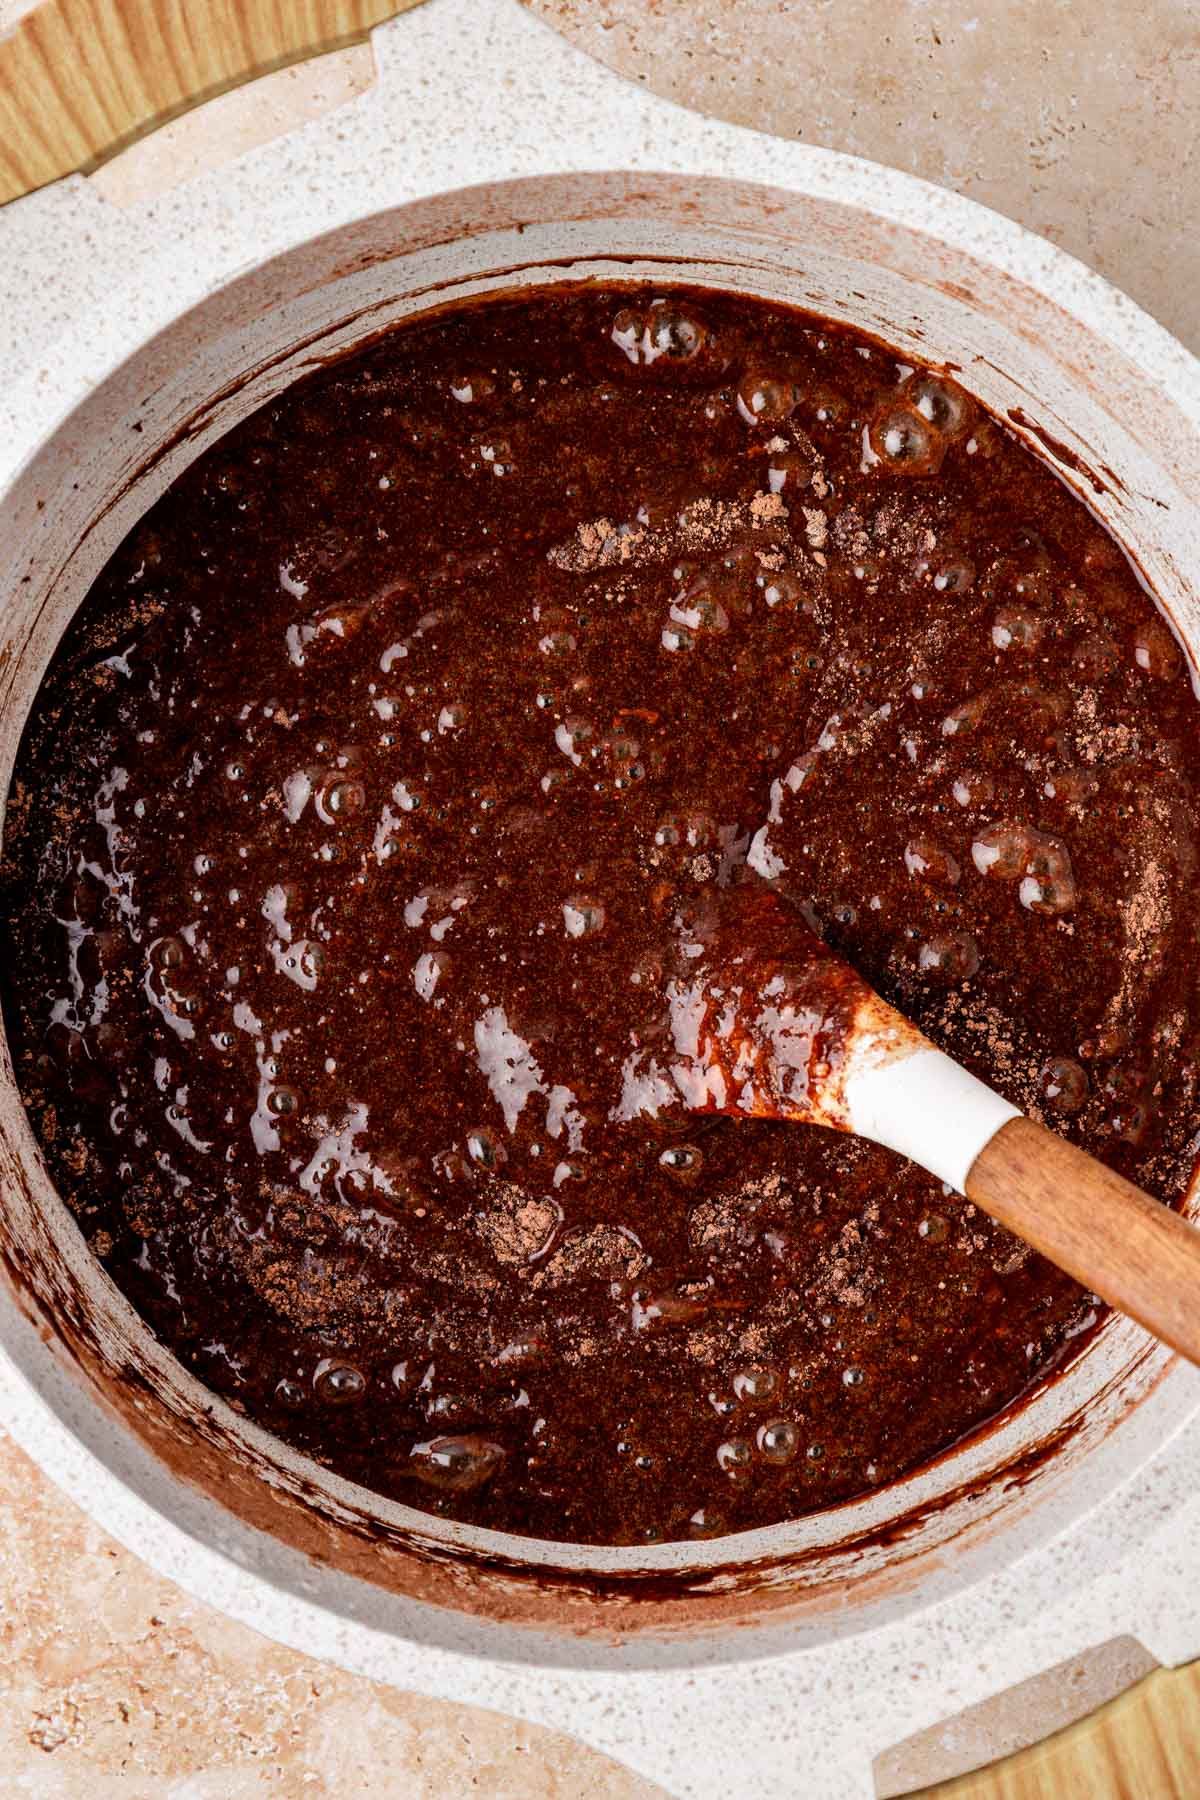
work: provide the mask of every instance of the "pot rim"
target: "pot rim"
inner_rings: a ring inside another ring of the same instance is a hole
[[[705,1571],[716,1548],[739,1561],[777,1550],[771,1540],[782,1528],[734,1534],[706,1545],[646,1547],[566,1546],[478,1528],[459,1526],[379,1499],[348,1483],[337,1482],[307,1459],[294,1457],[294,1464],[311,1478],[320,1477],[348,1506],[370,1500],[374,1512],[394,1515],[399,1526],[430,1542],[450,1544],[457,1553],[488,1553],[534,1568],[544,1552],[556,1567],[619,1573],[685,1565]],[[869,1527],[876,1500],[912,1493],[914,1510],[926,1503],[928,1490],[936,1485],[938,1471],[960,1458],[963,1451],[1017,1433],[1029,1417],[1033,1401],[1027,1397],[937,1458],[910,1471],[876,1495],[855,1499],[791,1524],[801,1546],[808,1532],[819,1532],[833,1522],[844,1522],[851,1542]],[[345,227],[297,245],[295,254],[312,254],[322,246],[336,246]],[[542,197],[574,179],[562,176],[534,183]],[[268,1450],[276,1442],[268,1434],[242,1424],[241,1431]],[[490,184],[483,192],[495,200],[503,187],[519,195],[526,184]],[[41,1159],[31,1134],[27,1131],[24,1157]],[[216,290],[215,299],[235,297],[240,281]],[[172,324],[187,326],[189,318],[203,310],[204,301]],[[639,176],[642,188],[653,187],[655,176]],[[1149,1379],[1156,1380],[1164,1364],[1160,1359]],[[260,271],[247,271],[242,280],[251,282]],[[152,354],[156,339],[141,348]],[[1051,1385],[1057,1388],[1064,1377],[1060,1374]],[[588,179],[603,185],[604,176]]]

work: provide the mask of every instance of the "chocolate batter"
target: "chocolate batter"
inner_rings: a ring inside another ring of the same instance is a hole
[[[414,1506],[546,1538],[635,1543],[760,1526],[886,1483],[969,1431],[1044,1375],[1097,1316],[1096,1302],[971,1207],[889,1153],[825,1130],[689,1113],[672,1079],[667,983],[702,956],[736,883],[767,882],[933,1038],[1015,1101],[1172,1202],[1191,1173],[1197,1085],[1196,825],[1200,767],[1195,702],[1178,646],[1112,539],[1046,468],[951,382],[862,337],[779,306],[692,290],[569,288],[452,311],[402,328],[298,384],[199,458],[114,555],[64,642],[29,726],[10,804],[3,891],[6,1017],[23,1091],[53,1175],[111,1276],[188,1367],[240,1410],[345,1475]]]

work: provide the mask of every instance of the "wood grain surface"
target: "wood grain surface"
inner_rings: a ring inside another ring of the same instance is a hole
[[[374,25],[415,3],[411,0],[131,0],[39,0],[30,8],[0,0],[0,205],[76,169],[87,169],[182,111],[249,78],[360,38]]]
[[[1160,1670],[1088,1718],[1032,1748],[987,1769],[925,1790],[921,1800],[1196,1800],[1200,1793],[1200,1664],[1193,1663],[1177,1671]]]
[[[184,1597],[92,1527],[8,1441],[0,1437],[0,1793],[125,1800],[187,1793],[189,1800],[384,1792],[401,1800],[472,1793],[566,1800],[585,1793],[633,1799],[656,1790],[565,1739],[472,1709],[414,1701],[279,1649]],[[89,168],[199,102],[254,76],[358,39],[410,0],[0,0],[0,204],[77,168]],[[769,129],[791,129],[787,95],[811,92],[804,59],[781,55],[796,27],[783,0],[711,0],[708,8],[683,0],[531,0],[537,9],[619,65],[683,99]],[[1200,1796],[1200,1663],[1178,1672],[1158,1671],[1090,1718],[986,1770],[927,1790],[928,1800],[1192,1800]],[[1158,234],[1153,196],[1177,191],[1179,165],[1169,135],[1181,119],[1159,82],[1150,92],[1167,188],[1146,162],[1145,204],[1116,206],[1115,217],[1140,219]],[[1133,40],[1153,23],[1154,4],[1121,23],[1126,61],[1136,63]],[[1195,33],[1153,69],[1179,71],[1195,50]],[[1172,242],[1170,293],[1192,293]],[[249,89],[244,120],[231,107],[219,131],[251,130]],[[1088,241],[1071,246],[1118,265],[1123,238],[1112,255]],[[933,112],[937,141],[949,146],[955,129]],[[969,190],[955,170],[920,169]],[[870,131],[871,109],[853,110],[857,131]],[[887,148],[855,141],[840,145],[880,156]],[[676,49],[684,72],[676,83],[668,65]],[[979,16],[1005,12],[999,0],[987,0]],[[1118,147],[1109,135],[1094,167]],[[1069,238],[1038,216],[1025,221]],[[755,74],[760,49],[771,80]],[[1185,31],[1175,5],[1169,30]],[[1071,0],[1081,19],[1091,0]],[[750,83],[743,108],[739,69]],[[1138,291],[1119,265],[1111,272]],[[1169,294],[1155,309],[1170,317]]]

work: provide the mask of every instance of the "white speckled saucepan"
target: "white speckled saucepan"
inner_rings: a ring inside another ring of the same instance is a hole
[[[6,788],[24,719],[63,628],[107,557],[138,516],[189,461],[318,358],[454,295],[596,275],[676,277],[796,302],[878,333],[916,361],[951,365],[988,406],[1020,426],[1133,551],[1196,662],[1200,639],[1200,371],[1182,347],[1101,280],[1015,225],[910,176],[703,120],[643,94],[572,51],[507,0],[433,0],[375,34],[379,82],[349,107],[150,201],[119,210],[76,176],[0,214],[0,774]],[[1089,1646],[1127,1633],[1163,1662],[1200,1652],[1200,1601],[1189,1573],[1200,1526],[1200,1382],[1126,1321],[1111,1319],[1060,1378],[971,1442],[889,1489],[816,1518],[706,1544],[589,1551],[477,1531],[382,1501],[296,1456],[204,1392],[156,1343],[92,1259],[48,1180],[4,1056],[0,1072],[0,1420],[100,1524],[182,1584],[284,1642],[400,1685],[508,1710],[572,1731],[683,1795],[869,1795],[873,1760],[892,1744]]]

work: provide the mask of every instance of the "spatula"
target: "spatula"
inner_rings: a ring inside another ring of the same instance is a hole
[[[869,1138],[905,1156],[975,1203],[1071,1275],[1195,1363],[1200,1363],[1200,1230],[1088,1154],[1028,1117],[934,1045],[817,936],[799,912],[764,883],[729,890],[718,926],[687,973],[667,986],[675,1058],[669,1070],[687,1105],[696,1110],[824,1125]]]

